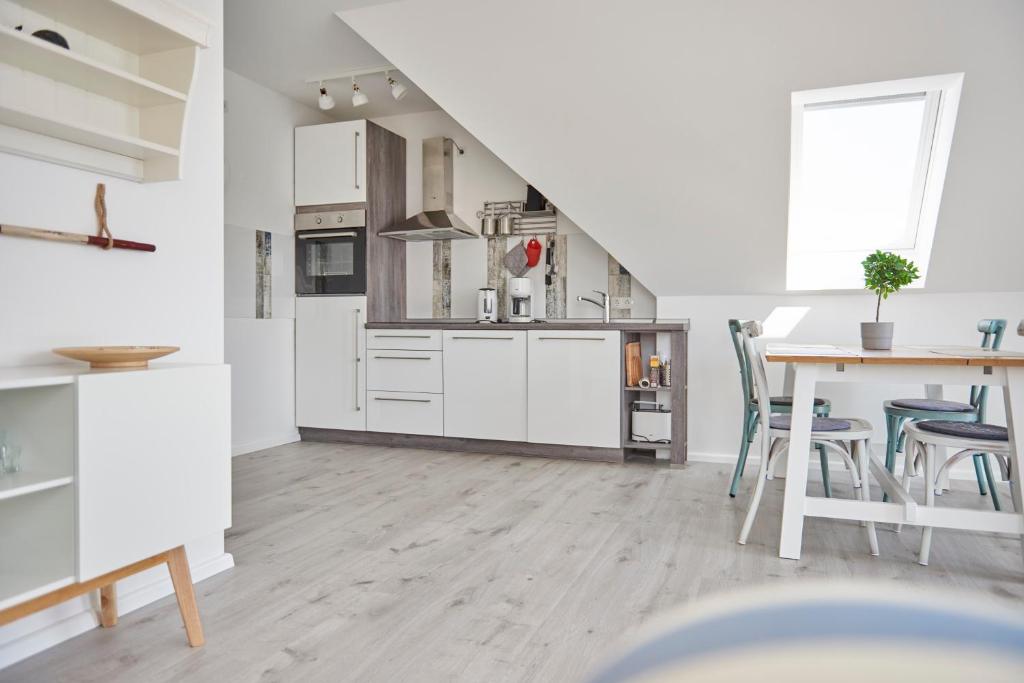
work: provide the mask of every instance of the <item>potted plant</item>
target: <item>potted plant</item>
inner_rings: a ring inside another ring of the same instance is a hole
[[[876,317],[874,322],[861,322],[862,348],[872,350],[888,350],[892,348],[893,322],[880,322],[880,308],[882,300],[919,278],[917,267],[914,263],[893,253],[877,250],[862,262],[865,276],[865,288],[877,294]]]

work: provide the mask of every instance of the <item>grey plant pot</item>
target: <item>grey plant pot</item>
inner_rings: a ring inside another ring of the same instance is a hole
[[[894,326],[893,322],[861,322],[861,329],[862,347],[867,350],[891,350]]]

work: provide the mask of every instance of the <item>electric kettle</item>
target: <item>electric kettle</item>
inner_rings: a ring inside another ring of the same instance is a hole
[[[492,323],[497,322],[497,297],[495,288],[482,288],[478,290],[477,313],[477,322],[488,322]]]

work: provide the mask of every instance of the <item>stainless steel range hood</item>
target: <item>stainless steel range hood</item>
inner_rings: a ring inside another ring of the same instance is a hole
[[[476,238],[480,236],[453,212],[453,141],[447,138],[438,137],[423,140],[422,146],[423,164],[423,211],[401,222],[380,231],[381,236],[410,241],[421,241]]]

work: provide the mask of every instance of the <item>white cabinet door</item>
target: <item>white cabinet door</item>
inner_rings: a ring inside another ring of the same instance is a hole
[[[298,297],[296,303],[296,426],[334,429],[365,430],[365,328],[366,297]]]
[[[84,581],[192,541],[223,531],[231,525],[230,368],[226,365],[163,367],[157,365],[148,370],[114,373],[88,373],[77,378],[77,413],[78,580]]]
[[[620,336],[619,332],[565,331],[540,332],[529,331],[528,342],[528,433],[530,442],[620,448],[620,403],[622,390],[620,386]]]
[[[443,410],[444,398],[441,394],[429,393],[391,392],[371,391],[367,393],[367,431],[440,436],[443,434]]]
[[[443,336],[444,356],[444,424],[445,436],[452,437],[522,441],[527,441],[527,354],[526,331],[483,331],[445,331]]]
[[[303,206],[366,201],[366,120],[359,120],[300,127],[295,129],[294,189],[296,206]]]

